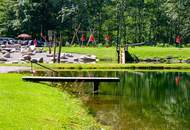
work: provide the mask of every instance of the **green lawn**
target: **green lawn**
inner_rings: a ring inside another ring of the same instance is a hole
[[[190,48],[182,48],[170,47],[166,48],[160,47],[136,47],[134,48],[130,48],[129,51],[133,54],[134,54],[138,57],[142,58],[161,57],[166,57],[170,56],[184,59],[190,59]]]
[[[97,127],[99,127],[92,117],[88,115],[87,111],[83,107],[80,101],[72,97],[68,94],[57,89],[46,85],[36,83],[24,82],[20,79],[22,75],[14,74],[0,74],[0,129],[5,130],[62,130],[60,129],[67,130],[80,130],[91,129]]]
[[[88,48],[84,47],[85,48],[77,47],[63,47],[62,50],[62,52],[75,53],[86,54],[90,54],[95,55],[99,58],[97,59],[114,59],[112,60],[117,61],[117,53],[115,48],[113,47],[105,48],[107,47],[97,47],[99,48],[95,47],[97,48],[91,47],[86,47]]]
[[[141,47],[129,47],[129,51],[130,53],[135,55],[139,58],[142,59],[147,58],[151,58],[158,57],[165,58],[169,56],[171,56],[177,59],[190,59],[190,48],[180,48],[170,47],[166,48],[160,47],[153,47],[143,46]],[[62,52],[78,53],[85,54],[92,54],[97,56],[99,60],[100,59],[112,59],[116,64],[117,60],[117,56],[116,49],[115,47],[108,47],[110,48],[102,47],[96,48],[90,47],[86,48],[76,47],[63,47],[62,50]]]

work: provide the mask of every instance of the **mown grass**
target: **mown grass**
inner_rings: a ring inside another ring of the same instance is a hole
[[[62,50],[62,52],[71,53],[87,54],[96,55],[98,59],[109,59],[107,60],[111,59],[116,62],[117,60],[117,53],[115,48],[113,47],[105,48],[107,47],[83,47],[85,48],[79,47],[63,47]]]
[[[134,53],[137,57],[144,58],[148,58],[159,57],[163,58],[166,57],[171,56],[175,58],[175,57],[181,59],[179,58],[184,59],[190,59],[190,48],[182,48],[170,47],[166,48],[160,47],[136,47],[134,48],[130,48],[129,50],[133,55]]]
[[[22,75],[14,74],[0,74],[0,129],[5,130],[63,130],[83,130],[88,129],[99,128],[99,126],[91,116],[87,112],[82,106],[81,102],[64,92],[62,92],[55,88],[50,87],[46,85],[36,83],[24,82],[20,79]]]
[[[129,47],[129,51],[130,53],[135,55],[139,58],[141,59],[148,58],[155,58],[153,57],[164,58],[171,57],[171,56],[177,59],[190,59],[190,48],[182,48],[170,47],[166,48],[160,47],[156,47],[142,46],[140,47]],[[98,59],[112,59],[112,62],[117,62],[117,55],[116,48],[114,47],[108,47],[110,48],[103,47],[95,48],[91,47],[86,48],[76,47],[63,47],[62,50],[62,52],[75,53],[87,54],[91,54],[96,55]]]

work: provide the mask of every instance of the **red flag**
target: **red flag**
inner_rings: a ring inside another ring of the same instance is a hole
[[[37,42],[36,37],[33,41],[35,48],[37,46]]]
[[[86,35],[82,34],[81,41],[84,42],[85,40],[85,36]]]
[[[89,42],[94,42],[95,40],[94,36],[95,35],[91,34],[89,40]]]

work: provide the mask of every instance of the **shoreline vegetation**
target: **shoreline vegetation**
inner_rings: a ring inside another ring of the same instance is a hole
[[[190,68],[190,64],[184,63],[169,64],[159,63],[138,63],[122,64],[110,63],[92,64],[45,64],[45,63],[41,65],[43,65],[54,70],[59,71],[76,70],[96,70],[114,70],[112,71],[119,70],[189,70]],[[13,66],[28,67],[28,70],[30,70],[30,64],[0,64],[0,67],[4,67],[5,66],[9,67]],[[36,70],[43,70],[45,69],[41,67],[34,64],[33,65],[33,69]]]
[[[13,129],[17,130],[22,129],[73,129],[81,130],[88,129],[100,129],[102,128],[88,112],[87,108],[84,107],[80,100],[75,98],[67,93],[62,91],[57,88],[54,88],[47,85],[22,81],[21,78],[22,75],[18,74],[0,74],[0,90],[1,88],[0,95],[0,129]]]

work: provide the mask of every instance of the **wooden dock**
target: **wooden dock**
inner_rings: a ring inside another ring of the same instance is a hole
[[[26,76],[21,78],[25,81],[40,82],[40,81],[49,82],[94,82],[94,92],[97,92],[99,89],[99,83],[102,82],[119,82],[120,80],[120,78],[116,77],[46,77],[34,76],[36,77],[32,76]]]

